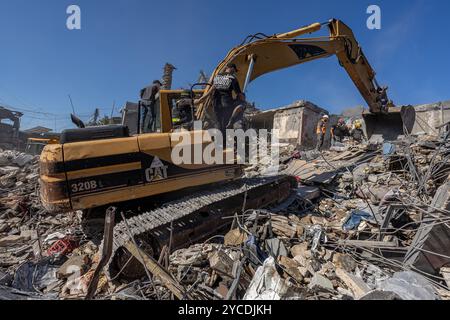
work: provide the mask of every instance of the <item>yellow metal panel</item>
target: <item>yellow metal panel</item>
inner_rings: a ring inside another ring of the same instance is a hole
[[[321,24],[319,23],[315,23],[308,26],[289,32],[277,35],[276,34],[276,38],[281,39],[289,39],[297,37],[301,35],[318,31],[321,29]]]
[[[136,137],[128,137],[126,138],[122,138],[102,140],[85,141],[81,142],[70,143],[64,144],[64,161],[78,160],[83,159],[91,158],[114,155],[128,153],[132,153],[139,152],[139,149]]]
[[[96,176],[109,174],[129,171],[134,170],[141,169],[141,162],[134,162],[132,163],[128,163],[116,165],[101,167],[97,168],[87,169],[76,171],[67,172],[67,176],[68,180],[70,180],[88,177],[92,177]]]
[[[66,180],[66,177],[64,173],[59,173],[61,174],[55,174],[51,176],[44,175],[40,175],[40,178],[42,182],[47,183],[53,183],[62,182]]]
[[[239,167],[231,167],[226,169],[222,168],[219,170],[180,178],[171,180],[162,180],[151,185],[143,185],[123,188],[119,190],[111,191],[78,197],[74,197],[72,200],[73,209],[75,210],[98,207],[106,204],[144,198],[150,196],[180,190],[185,188],[209,184],[217,182],[231,180],[235,178],[236,171]]]
[[[139,147],[141,151],[163,149],[170,148],[170,141],[169,134],[167,133],[150,133],[148,134],[142,134],[138,136],[138,141]]]
[[[150,134],[143,134],[138,136],[138,141],[141,152],[154,156],[156,156],[165,161],[171,162],[171,151],[169,133],[152,133]]]

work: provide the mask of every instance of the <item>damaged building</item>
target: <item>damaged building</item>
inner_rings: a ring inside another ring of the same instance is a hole
[[[4,107],[0,107],[0,148],[15,148],[19,147],[20,143],[19,135],[20,125],[20,118],[24,115],[21,113],[16,111],[12,111]]]
[[[317,124],[322,115],[329,112],[308,101],[300,100],[289,105],[278,108],[263,111],[252,116],[249,121],[252,128],[259,129],[278,130],[279,134],[279,139],[281,143],[286,143],[298,147],[302,150],[306,150],[314,148],[317,142],[316,131]],[[330,138],[329,133],[326,138],[329,145]]]

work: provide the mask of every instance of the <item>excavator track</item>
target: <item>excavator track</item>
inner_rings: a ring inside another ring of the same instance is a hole
[[[130,218],[120,222],[114,227],[113,246],[112,254],[105,269],[107,276],[111,279],[115,279],[122,275],[129,279],[145,275],[143,266],[129,254],[125,247],[127,243],[134,240],[149,254],[157,258],[163,246],[170,244],[172,250],[180,249],[200,240],[216,234],[224,227],[231,223],[233,219],[222,219],[241,211],[245,205],[245,209],[256,209],[279,203],[289,197],[296,183],[295,178],[288,176],[276,176],[278,177],[243,179],[232,182],[216,188],[199,192],[166,204],[161,207]]]

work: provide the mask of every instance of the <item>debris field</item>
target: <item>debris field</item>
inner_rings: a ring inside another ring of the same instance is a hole
[[[243,210],[228,218],[230,226],[227,232],[218,234],[202,243],[187,244],[185,248],[172,252],[166,248],[159,257],[158,268],[141,279],[127,280],[119,276],[112,280],[103,273],[99,276],[93,299],[134,300],[148,299],[161,300],[181,299],[250,300],[446,300],[450,298],[450,185],[449,172],[450,144],[446,136],[404,136],[396,141],[355,145],[346,142],[323,152],[287,150],[282,155],[282,173],[295,176],[299,186],[288,200],[274,207],[257,210],[243,206]],[[5,150],[0,153],[0,299],[84,299],[101,257],[100,241],[91,237],[83,226],[81,212],[50,215],[39,203],[39,158],[15,151]],[[252,175],[262,168],[248,168]]]

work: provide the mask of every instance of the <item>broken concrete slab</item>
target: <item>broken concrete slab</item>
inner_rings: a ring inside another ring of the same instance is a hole
[[[275,238],[273,239],[267,239],[265,242],[267,251],[272,257],[277,258],[280,256],[287,256],[288,252],[284,244],[280,239]]]
[[[246,233],[239,228],[230,231],[226,234],[224,240],[224,244],[227,246],[238,246],[247,241],[248,237]]]
[[[257,269],[255,274],[247,290],[243,300],[280,300],[285,297],[290,287],[290,285],[288,281],[280,277],[276,269],[275,262],[274,258],[269,257],[262,266]]]
[[[309,260],[305,257],[302,255],[298,255],[293,258],[298,264],[298,265],[306,268],[308,266],[308,262]]]
[[[350,256],[346,254],[336,253],[333,255],[333,259],[332,261],[334,265],[338,268],[340,268],[348,272],[352,272],[356,269],[357,265],[354,259]]]
[[[283,270],[288,276],[293,278],[297,283],[301,283],[302,282],[304,277],[300,271],[299,269],[299,265],[296,261],[284,256],[279,256],[278,261],[279,265],[283,268]]]
[[[334,292],[334,287],[332,283],[329,279],[324,276],[317,273],[316,273],[311,280],[309,285],[308,288],[312,291],[316,292],[325,291],[330,292]]]
[[[363,280],[354,275],[349,273],[343,269],[337,268],[336,270],[336,274],[344,283],[347,287],[349,289],[353,292],[355,298],[358,299],[362,297],[366,294],[371,290],[366,284]]]
[[[304,257],[308,259],[312,256],[310,251],[308,249],[308,243],[304,242],[303,243],[296,245],[293,246],[290,251],[293,257],[300,256]]]
[[[218,250],[212,254],[209,259],[209,263],[212,270],[214,270],[220,274],[220,275],[228,277],[232,279],[234,278],[233,275],[233,269],[234,261],[224,252],[220,250]]]
[[[31,239],[31,233],[27,232],[22,232],[21,234],[17,235],[10,235],[6,237],[0,239],[0,247],[6,247],[11,246],[22,243]]]
[[[27,154],[18,154],[12,161],[13,163],[18,165],[18,166],[22,167],[31,162],[35,159],[35,157],[31,155]]]

